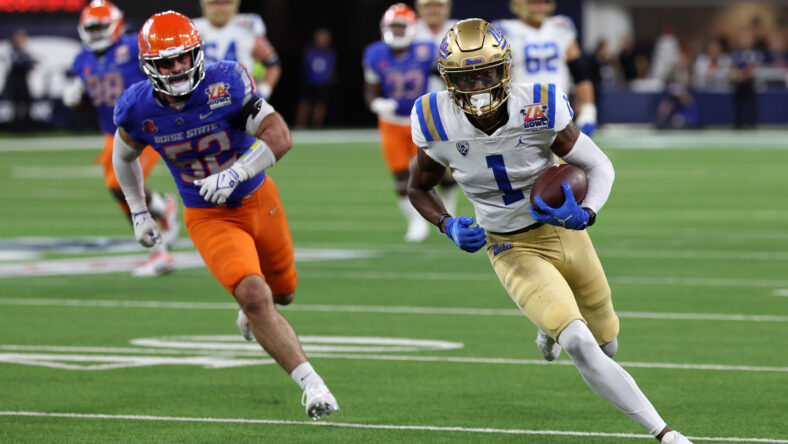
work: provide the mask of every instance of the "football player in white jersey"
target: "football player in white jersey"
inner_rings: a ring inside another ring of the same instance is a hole
[[[259,60],[265,67],[265,75],[261,78],[256,78],[257,88],[265,99],[269,98],[281,75],[281,69],[279,57],[274,48],[266,37],[266,28],[262,19],[258,14],[250,13],[238,13],[241,0],[200,0],[203,16],[193,20],[202,38],[206,63],[211,63],[223,60],[232,60],[240,62],[252,73],[255,69],[255,62]]]
[[[618,320],[612,305],[609,284],[585,228],[595,222],[596,214],[608,199],[614,177],[613,164],[594,142],[571,123],[573,112],[561,87],[551,83],[511,84],[512,54],[506,38],[497,28],[478,18],[458,22],[444,37],[439,56],[439,67],[448,91],[433,92],[416,100],[411,115],[412,138],[419,149],[411,168],[408,192],[411,202],[423,217],[440,228],[459,248],[472,253],[484,247],[500,281],[522,312],[540,329],[536,342],[546,359],[554,360],[563,347],[590,387],[663,443],[689,443],[686,437],[668,427],[628,373],[611,359],[617,349]],[[586,196],[580,205],[576,204],[570,187],[564,183],[565,204],[553,209],[536,197],[539,213],[529,206],[530,189],[538,174],[557,163],[559,158],[584,170],[589,182]],[[474,207],[479,224],[471,217],[452,217],[434,191],[447,166]]]
[[[577,31],[571,19],[565,16],[552,16],[555,6],[555,0],[510,0],[510,9],[519,18],[503,20],[494,23],[505,35],[512,46],[513,72],[513,81],[519,83],[538,82],[553,83],[566,92],[572,92],[570,80],[574,80],[577,107],[578,111],[575,123],[585,134],[591,136],[596,126],[597,118],[597,111],[594,101],[594,92],[588,67],[582,56],[582,52],[576,40]]]

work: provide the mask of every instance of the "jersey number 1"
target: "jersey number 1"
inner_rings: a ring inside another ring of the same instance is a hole
[[[513,190],[512,186],[507,174],[503,156],[500,154],[486,156],[487,167],[493,169],[493,174],[496,180],[499,190],[503,191],[503,194],[502,198],[505,205],[510,205],[525,198],[524,193],[520,190]]]

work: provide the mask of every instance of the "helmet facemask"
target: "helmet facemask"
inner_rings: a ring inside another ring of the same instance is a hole
[[[194,91],[205,74],[203,54],[200,44],[195,47],[185,51],[182,47],[175,48],[165,51],[160,51],[157,56],[140,56],[140,60],[142,67],[155,91],[175,97],[187,95]],[[186,54],[190,55],[192,63],[192,67],[182,73],[166,74],[162,74],[159,70],[160,65],[170,63]]]
[[[94,52],[101,52],[105,51],[113,44],[117,41],[117,37],[122,33],[121,27],[123,26],[123,20],[95,20],[89,19],[82,23],[78,26],[78,30],[80,38],[84,45]]]
[[[416,28],[414,25],[398,22],[381,24],[381,33],[384,41],[392,50],[401,50],[409,47],[415,38]]]
[[[466,113],[480,117],[492,113],[508,100],[511,77],[511,58],[508,54],[505,58],[495,63],[488,64],[472,69],[450,69],[440,66],[440,72],[447,86],[448,92],[455,104]]]

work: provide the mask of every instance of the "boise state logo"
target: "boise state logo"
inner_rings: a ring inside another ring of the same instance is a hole
[[[461,155],[466,156],[469,150],[469,143],[466,141],[456,142],[456,147],[458,151]]]
[[[218,108],[229,105],[231,102],[231,97],[229,91],[230,85],[225,82],[219,82],[208,85],[205,92],[208,97],[207,103],[212,110]]]
[[[148,119],[147,119],[142,122],[142,131],[145,133],[156,133],[159,131],[158,130],[155,124],[152,120]]]
[[[537,131],[543,129],[548,128],[549,120],[547,116],[549,111],[548,105],[544,104],[534,104],[521,109],[520,112],[523,118],[523,126],[525,129],[529,129],[533,131]]]

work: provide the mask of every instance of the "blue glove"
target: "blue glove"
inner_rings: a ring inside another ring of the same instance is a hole
[[[562,185],[565,197],[565,202],[560,208],[553,208],[549,206],[538,196],[534,198],[534,202],[542,213],[537,212],[532,205],[530,208],[530,215],[536,221],[575,230],[584,230],[588,225],[590,216],[588,212],[579,206],[575,201],[571,186],[565,181]]]
[[[474,223],[474,218],[470,217],[453,217],[446,220],[445,228],[445,234],[462,250],[472,253],[477,251],[486,245],[486,234],[484,229],[478,225],[471,227]]]

